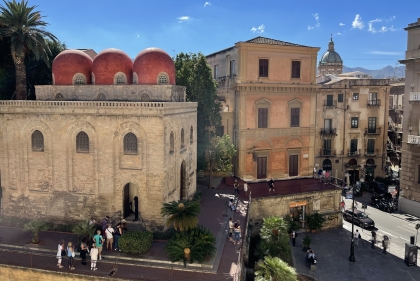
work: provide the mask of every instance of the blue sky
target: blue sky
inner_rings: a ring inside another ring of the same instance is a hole
[[[377,69],[389,65],[395,66],[399,59],[403,59],[406,48],[407,34],[403,28],[420,18],[420,1],[412,0],[403,0],[399,2],[384,0],[347,1],[271,0],[252,1],[248,0],[211,0],[207,1],[195,0],[113,0],[75,0],[69,1],[29,0],[29,5],[36,5],[49,24],[47,30],[54,34],[70,48],[91,48],[98,52],[107,48],[119,48],[133,58],[142,50],[149,47],[160,47],[172,55],[181,52],[201,52],[206,55],[233,46],[235,42],[244,41],[260,36],[321,48],[318,54],[318,59],[326,51],[331,33],[337,50],[347,67],[359,66],[371,69]]]

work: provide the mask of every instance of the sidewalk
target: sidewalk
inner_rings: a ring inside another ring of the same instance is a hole
[[[420,280],[420,268],[417,266],[408,267],[401,258],[389,253],[385,255],[382,252],[382,248],[371,249],[371,245],[368,237],[363,237],[355,247],[355,255],[356,263],[349,262],[351,237],[351,233],[343,228],[336,228],[313,233],[308,233],[311,239],[311,247],[315,252],[317,260],[317,267],[316,271],[311,271],[305,260],[305,253],[302,249],[302,241],[307,234],[301,233],[297,238],[296,247],[292,249],[292,253],[295,267],[298,273],[310,276],[317,280],[328,281],[334,281],[338,280],[343,281],[375,281],[379,280],[384,281],[411,281]]]
[[[198,217],[199,223],[207,228],[215,235],[217,252],[216,256],[203,264],[188,264],[185,269],[182,262],[171,263],[168,259],[164,250],[166,243],[162,242],[154,242],[148,252],[142,255],[131,255],[118,252],[103,252],[104,259],[98,263],[98,271],[92,273],[89,266],[82,266],[78,257],[76,255],[76,270],[71,272],[65,267],[59,270],[56,266],[56,250],[59,240],[78,242],[77,236],[70,233],[48,232],[40,232],[41,244],[37,246],[30,244],[31,234],[18,228],[0,226],[0,233],[1,237],[0,244],[0,263],[12,265],[81,274],[104,276],[116,265],[119,269],[115,277],[127,279],[160,280],[233,280],[238,271],[238,258],[241,245],[235,245],[231,242],[227,242],[228,218],[233,215],[234,221],[239,220],[244,226],[247,206],[240,202],[239,211],[234,214],[226,209],[228,199],[231,194],[198,186],[197,189],[202,191],[201,211]],[[66,265],[66,259],[62,265]]]

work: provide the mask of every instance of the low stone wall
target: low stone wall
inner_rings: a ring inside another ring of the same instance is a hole
[[[75,274],[60,272],[50,271],[38,269],[21,267],[8,265],[0,265],[0,279],[3,281],[36,281],[40,280],[45,281],[70,281],[88,280],[92,281],[107,280],[111,280],[115,281],[122,280],[124,279],[111,278],[94,276]]]

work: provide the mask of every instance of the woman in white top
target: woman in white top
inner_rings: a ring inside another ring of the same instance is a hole
[[[58,245],[57,254],[58,263],[57,264],[58,267],[60,268],[64,267],[61,265],[62,259],[62,253],[64,245],[64,242],[62,241],[60,241]]]
[[[95,243],[94,244],[93,242],[92,247],[90,251],[91,263],[91,270],[97,270],[96,266],[98,258],[98,255],[99,253]]]
[[[106,230],[105,229],[106,239],[106,248],[107,250],[112,252],[113,248],[113,235],[115,232],[114,228],[110,225],[112,224],[108,224],[108,226]]]

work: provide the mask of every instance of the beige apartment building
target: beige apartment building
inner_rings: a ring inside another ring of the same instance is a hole
[[[420,216],[420,18],[415,22],[410,24],[404,29],[408,32],[407,49],[405,55],[405,59],[399,62],[406,65],[405,91],[403,123],[403,131],[406,132],[403,136],[401,168],[401,184],[400,182],[401,191],[399,199],[399,207],[401,211]]]
[[[232,138],[238,152],[235,162],[235,174],[243,179],[253,181],[267,180],[268,178],[283,179],[311,176],[313,169],[315,128],[316,92],[319,87],[316,83],[316,65],[318,48],[305,46],[262,37],[258,37],[244,42],[238,42],[233,46],[207,56],[207,60],[213,70],[213,74],[218,84],[218,97],[222,104],[222,125],[218,134],[229,134]]]
[[[377,176],[384,176],[384,172],[386,156],[386,145],[388,137],[388,108],[390,88],[388,79],[381,79],[359,78],[357,73],[346,73],[335,76],[330,75],[321,79],[322,88],[317,92],[316,107],[316,125],[317,131],[315,141],[315,166],[330,171],[333,177],[345,178],[346,164],[358,165],[361,167],[353,171],[349,171],[351,181],[362,178],[366,181],[372,180]]]

